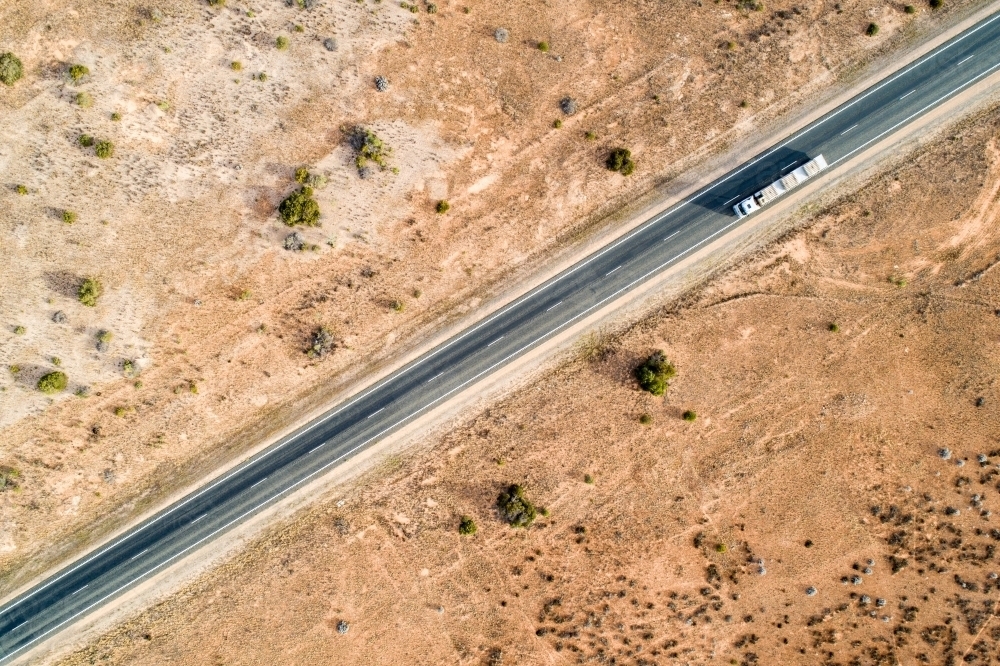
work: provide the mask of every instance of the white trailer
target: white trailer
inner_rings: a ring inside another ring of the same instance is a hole
[[[739,219],[749,215],[778,198],[828,167],[827,163],[821,154],[813,159],[801,165],[786,175],[770,184],[753,195],[735,205],[733,209]]]

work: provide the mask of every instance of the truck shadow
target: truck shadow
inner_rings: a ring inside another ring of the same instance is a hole
[[[732,206],[755,193],[815,157],[798,150],[782,147],[767,155],[709,191],[698,195],[690,203],[710,211],[735,218]]]

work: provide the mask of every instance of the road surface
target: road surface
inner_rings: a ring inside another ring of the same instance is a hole
[[[0,610],[0,665],[16,659],[31,647],[118,596],[319,475],[616,298],[683,259],[738,224],[730,206],[815,156],[823,153],[833,172],[848,158],[909,123],[1000,68],[1000,17],[998,13],[890,76],[797,133],[739,167],[495,313],[241,465],[16,598]]]

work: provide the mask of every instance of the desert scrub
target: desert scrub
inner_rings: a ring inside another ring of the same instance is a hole
[[[117,112],[112,112],[110,116],[110,119],[115,122],[121,121],[122,117],[121,113]]]
[[[242,63],[239,61],[232,61],[230,64],[230,69],[234,71],[241,71],[242,69]]]
[[[584,482],[589,485],[593,485],[595,483],[595,479],[593,475],[589,474],[585,474],[584,477]]]
[[[473,518],[469,516],[462,516],[459,525],[458,530],[460,535],[471,536],[475,534],[477,530],[477,526]]]
[[[388,169],[387,160],[393,151],[371,130],[361,127],[357,127],[352,132],[350,142],[356,154],[355,163],[362,178],[366,178],[370,170],[369,163],[374,163],[382,170]]]
[[[878,34],[879,30],[879,26],[875,23],[870,23],[866,30],[866,35],[870,36],[874,36]]]
[[[635,164],[628,149],[624,148],[617,148],[610,153],[606,161],[606,166],[609,170],[619,172],[626,177],[634,172]]]
[[[6,85],[11,86],[23,77],[23,66],[21,61],[11,52],[0,53],[0,81]]]
[[[553,128],[557,129],[561,128],[563,124],[561,119],[557,119],[553,121]]]
[[[42,392],[48,394],[53,394],[65,390],[68,380],[66,374],[60,371],[54,371],[44,375],[38,380],[37,389]]]
[[[279,214],[283,222],[288,226],[304,225],[309,226],[315,226],[319,225],[320,210],[318,204],[312,197],[313,189],[308,186],[304,186],[284,199],[279,206]]]
[[[28,190],[26,186],[22,184],[18,184],[15,189],[17,194],[23,196],[28,194]]]
[[[289,45],[289,41],[287,37],[283,36],[278,36],[276,39],[275,45],[278,50],[286,50]]]
[[[78,289],[78,300],[84,305],[90,307],[95,307],[98,299],[103,292],[103,288],[99,280],[88,276],[81,284]]]
[[[497,505],[501,518],[514,527],[529,527],[536,518],[536,508],[526,496],[524,488],[520,485],[512,484],[498,496]]]
[[[839,332],[840,329],[838,324],[836,323],[830,323],[828,326],[828,330],[831,332],[835,333]]]
[[[316,329],[311,336],[310,343],[306,351],[307,355],[313,358],[320,358],[334,351],[338,345],[338,341],[331,330],[322,326]]]
[[[547,53],[550,49],[549,43],[545,41],[540,41],[537,45],[538,50],[543,53]]]
[[[436,212],[439,214],[443,214],[447,213],[450,209],[450,203],[446,200],[440,200],[436,206]]]
[[[25,335],[26,333],[26,328],[22,325],[18,325],[14,327],[13,331],[15,335]]]
[[[682,419],[688,422],[693,422],[697,419],[697,415],[695,411],[691,410],[685,410],[682,415]]]
[[[19,485],[18,481],[20,477],[20,471],[12,467],[4,465],[0,465],[0,492],[10,489],[10,490],[14,490],[18,489]]]
[[[93,104],[93,98],[89,93],[85,92],[80,92],[75,95],[74,100],[76,104],[82,108],[90,108]]]
[[[95,153],[98,158],[107,159],[114,155],[114,146],[112,142],[105,140],[97,142],[95,146]]]
[[[71,224],[75,223],[77,219],[77,215],[75,212],[68,210],[64,210],[62,213],[62,221],[66,224]]]
[[[305,185],[309,181],[310,173],[306,167],[300,167],[296,169],[294,176],[295,181],[300,184]]]
[[[225,5],[226,4],[226,0],[207,0],[207,1],[210,6],[217,7],[221,7]]]
[[[400,299],[393,299],[390,303],[390,307],[396,312],[401,313],[405,311],[405,302]]]
[[[669,380],[676,376],[676,367],[668,361],[662,351],[656,351],[648,357],[646,361],[635,370],[635,375],[640,387],[655,396],[662,396],[667,389]]]
[[[78,138],[78,143],[83,147],[88,148],[94,145],[94,141],[93,137],[87,134],[81,134]]]
[[[71,80],[75,83],[81,80],[82,78],[90,73],[88,68],[82,64],[74,64],[69,67],[68,73]]]

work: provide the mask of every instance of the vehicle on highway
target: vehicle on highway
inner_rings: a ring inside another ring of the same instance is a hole
[[[735,205],[733,209],[737,217],[741,219],[751,214],[817,174],[829,166],[821,153],[813,159],[798,167],[791,172],[749,197]]]

